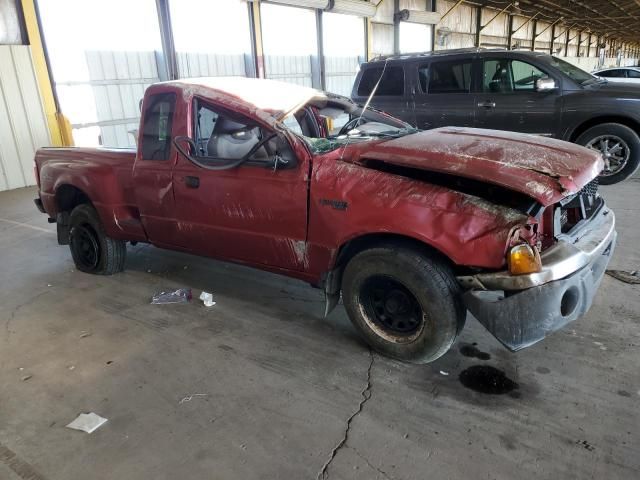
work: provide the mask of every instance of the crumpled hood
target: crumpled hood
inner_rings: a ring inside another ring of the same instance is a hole
[[[397,165],[465,177],[499,185],[528,195],[545,206],[555,203],[566,196],[577,192],[600,173],[604,165],[602,158],[599,153],[571,143],[532,135],[484,129],[446,127],[413,134],[387,141],[363,144],[353,161],[358,162],[373,159]]]

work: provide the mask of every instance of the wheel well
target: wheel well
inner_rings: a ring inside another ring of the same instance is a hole
[[[56,191],[56,203],[58,208],[58,212],[69,212],[78,205],[86,203],[91,203],[89,198],[83,191],[76,187],[71,185],[61,185]]]
[[[377,246],[393,244],[399,247],[411,248],[420,250],[432,256],[437,256],[447,263],[451,264],[451,260],[443,253],[439,250],[429,245],[414,238],[398,234],[384,233],[376,233],[374,234],[367,234],[357,237],[346,242],[340,246],[333,268],[326,276],[324,284],[324,288],[326,292],[331,293],[339,292],[341,287],[342,273],[345,267],[354,256],[363,251]]]
[[[640,135],[640,123],[630,118],[621,116],[601,116],[590,119],[578,126],[572,133],[570,137],[570,141],[575,142],[580,135],[590,128],[605,123],[616,123],[624,125],[630,128]]]

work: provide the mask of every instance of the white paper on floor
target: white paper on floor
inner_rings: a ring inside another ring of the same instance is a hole
[[[205,306],[210,307],[216,304],[216,303],[217,302],[213,301],[213,297],[212,294],[207,292],[203,291],[200,296],[200,300],[202,300]]]
[[[68,428],[83,431],[87,433],[91,433],[109,420],[100,416],[92,412],[87,414],[81,414],[74,420],[66,426]]]

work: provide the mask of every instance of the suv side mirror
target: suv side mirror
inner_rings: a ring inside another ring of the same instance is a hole
[[[535,90],[538,92],[548,92],[556,89],[557,85],[554,79],[549,77],[545,78],[540,78],[536,80],[535,85]]]

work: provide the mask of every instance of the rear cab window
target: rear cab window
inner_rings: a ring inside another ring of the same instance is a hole
[[[171,152],[172,126],[175,109],[176,99],[175,93],[163,93],[159,94],[151,95],[144,113],[144,120],[142,128],[141,144],[142,160],[168,160]]]
[[[470,59],[452,61],[432,62],[427,65],[420,66],[418,70],[418,76],[421,89],[423,93],[435,94],[446,93],[469,93],[471,89],[471,84],[472,60]]]
[[[369,97],[375,88],[374,97],[383,96],[403,96],[405,83],[404,78],[404,68],[401,66],[393,66],[387,65],[385,66],[378,66],[365,69],[360,80],[357,91],[357,95],[361,97]]]

